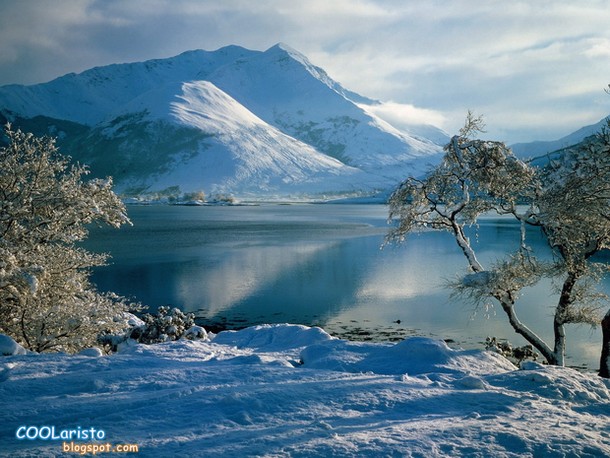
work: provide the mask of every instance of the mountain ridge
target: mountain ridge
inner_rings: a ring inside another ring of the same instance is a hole
[[[429,164],[438,161],[442,149],[439,141],[446,133],[430,126],[434,139],[409,135],[366,111],[366,105],[381,103],[345,89],[322,69],[312,64],[304,55],[280,42],[266,51],[252,51],[233,44],[214,51],[191,50],[170,58],[96,67],[77,74],[71,73],[42,84],[28,86],[10,85],[0,87],[0,114],[18,127],[25,126],[36,133],[48,133],[56,136],[63,152],[90,166],[94,175],[112,174],[120,192],[136,195],[154,194],[178,187],[184,192],[199,191],[227,194],[251,198],[318,197],[328,195],[367,195],[391,188],[409,174],[421,174]]]
[[[582,127],[556,140],[546,141],[538,141],[522,143],[518,143],[511,145],[511,149],[518,157],[527,158],[531,158],[548,154],[577,145],[587,138],[599,132],[603,127],[607,125],[607,121],[608,117],[605,117],[596,123]]]

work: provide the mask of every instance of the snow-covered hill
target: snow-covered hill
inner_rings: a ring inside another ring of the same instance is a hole
[[[583,127],[557,140],[551,141],[538,141],[527,143],[518,143],[510,146],[511,148],[518,157],[527,158],[532,158],[554,152],[577,144],[581,142],[586,138],[595,134],[601,130],[607,123],[606,117],[595,124]]]
[[[151,189],[156,190],[171,189],[178,185],[186,192],[203,190],[210,194],[235,194],[249,198],[261,197],[270,198],[312,192],[320,184],[326,192],[348,192],[359,182],[384,184],[381,180],[362,171],[346,165],[285,134],[266,123],[207,80],[186,83],[169,83],[135,98],[111,116],[111,121],[99,123],[81,137],[72,148],[80,151],[80,158],[98,172],[111,175],[118,179],[124,192],[137,195]],[[113,150],[118,154],[104,154]]]
[[[55,135],[63,152],[89,165],[95,175],[112,175],[120,192],[137,195],[154,193],[203,191],[207,194],[226,194],[250,198],[294,198],[369,194],[392,187],[409,174],[419,174],[438,159],[445,133],[431,126],[418,126],[414,131],[429,133],[429,137],[405,133],[378,118],[366,108],[380,103],[348,91],[299,53],[285,45],[279,44],[262,53],[232,45],[215,51],[189,51],[172,58],[94,68],[79,74],[69,74],[48,83],[30,86],[9,85],[0,88],[0,114],[21,129]]]

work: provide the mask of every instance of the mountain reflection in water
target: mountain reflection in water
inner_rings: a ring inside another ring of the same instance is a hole
[[[487,335],[504,338],[519,346],[525,343],[509,326],[501,308],[474,305],[452,297],[446,283],[465,270],[466,264],[451,235],[439,232],[424,232],[410,236],[404,245],[381,248],[386,231],[387,207],[380,205],[303,205],[217,206],[129,206],[128,211],[134,225],[117,230],[107,228],[93,229],[86,246],[92,250],[110,252],[112,265],[94,270],[93,280],[101,291],[114,291],[148,305],[151,309],[168,304],[195,313],[203,324],[215,329],[247,326],[254,324],[286,322],[321,326],[333,334],[368,339],[397,339],[412,335],[423,335],[452,340],[466,348],[481,348]],[[508,219],[489,216],[470,230],[470,236],[476,244],[481,262],[489,264],[517,245],[519,227]],[[556,296],[550,296],[551,283],[545,282],[526,291],[516,308],[520,318],[546,340],[552,338],[552,314]],[[598,364],[601,332],[586,326],[568,326],[568,363],[596,369]],[[545,254],[546,242],[533,231],[530,243]],[[601,289],[610,290],[607,280]]]

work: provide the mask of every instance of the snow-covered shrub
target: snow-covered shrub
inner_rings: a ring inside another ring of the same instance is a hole
[[[134,327],[128,332],[127,337],[142,343],[148,344],[159,343],[179,339],[183,337],[193,340],[201,338],[205,338],[207,334],[203,328],[195,326],[194,316],[191,312],[186,314],[177,308],[172,308],[165,306],[161,306],[155,315],[147,313],[142,316],[142,320],[144,324]]]
[[[199,340],[206,339],[208,336],[207,332],[203,327],[196,325],[194,325],[187,329],[184,334],[183,337],[189,340]]]
[[[502,355],[519,366],[524,361],[530,359],[535,362],[539,356],[530,344],[519,347],[513,347],[509,341],[500,341],[495,337],[487,337],[485,346],[486,350],[492,351]]]
[[[0,332],[9,335],[26,348],[37,352],[48,351],[75,352],[94,345],[99,332],[119,332],[122,325],[113,319],[131,306],[122,298],[112,293],[100,294],[89,281],[90,268],[106,264],[107,255],[92,253],[75,244],[87,237],[89,223],[102,223],[117,227],[129,222],[123,204],[112,190],[112,179],[81,180],[89,171],[81,165],[70,165],[70,159],[60,154],[53,139],[46,137],[39,138],[19,131],[13,132],[8,124],[5,129],[6,145],[0,149]]]

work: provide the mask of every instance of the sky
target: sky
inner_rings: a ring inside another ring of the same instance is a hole
[[[42,83],[71,72],[78,73],[95,66],[168,57],[193,49],[215,50],[231,43],[262,52],[280,41],[301,52],[343,86],[362,95],[385,102],[381,115],[397,123],[430,123],[453,135],[463,124],[468,109],[485,118],[487,137],[510,143],[539,140],[555,140],[583,126],[593,124],[610,114],[610,96],[604,91],[610,82],[610,10],[605,0],[510,0],[255,0],[0,0],[0,85]]]

